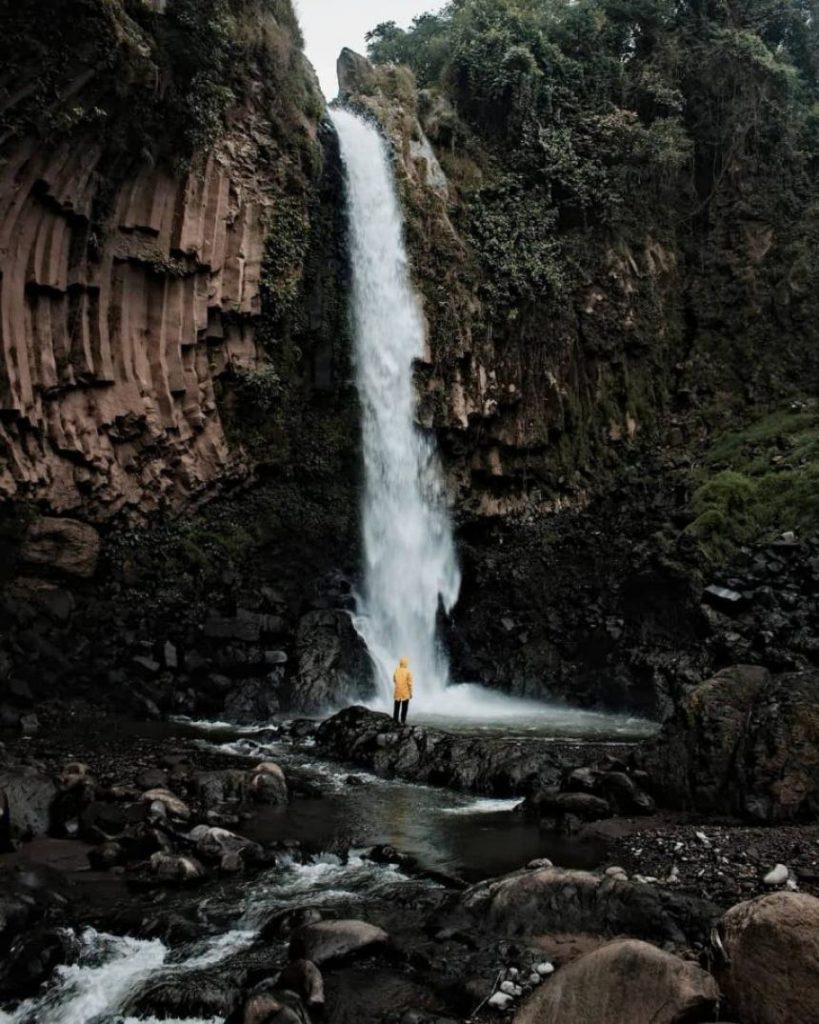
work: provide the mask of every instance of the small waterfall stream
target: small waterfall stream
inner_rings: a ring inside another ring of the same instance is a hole
[[[338,110],[331,115],[339,137],[347,178],[347,199],[353,279],[353,309],[357,382],[362,408],[362,438],[365,474],[363,504],[364,591],[360,601],[357,627],[366,642],[376,668],[380,698],[392,700],[391,675],[399,657],[408,656],[415,680],[416,704],[433,711],[448,682],[448,664],[436,638],[436,620],[440,604],[448,612],[458,597],[460,578],[437,453],[433,441],[416,427],[412,362],[424,353],[424,326],[417,299],[411,287],[401,216],[387,148],[375,127],[349,112]]]

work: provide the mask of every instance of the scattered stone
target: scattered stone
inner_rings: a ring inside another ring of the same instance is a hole
[[[512,1004],[513,1000],[511,996],[498,990],[487,1000],[487,1005],[496,1009],[505,1010],[509,1008]]]
[[[143,793],[141,797],[141,801],[151,804],[157,802],[163,805],[168,814],[175,817],[187,820],[191,813],[189,807],[183,801],[168,790],[163,788],[154,788]]]
[[[703,596],[703,602],[712,606],[720,610],[731,612],[740,610],[743,607],[745,600],[742,594],[732,589],[712,584],[704,589]]]
[[[293,932],[290,944],[290,958],[309,960],[318,965],[367,949],[378,947],[385,948],[389,940],[387,933],[375,926],[361,920],[332,920],[303,925]]]
[[[191,856],[173,855],[158,851],[151,855],[150,862],[151,871],[161,879],[170,881],[191,882],[202,880],[205,876],[205,870],[201,863]]]
[[[789,875],[789,869],[784,864],[778,863],[775,867],[766,874],[763,879],[763,883],[767,886],[776,887],[784,884],[788,881]]]

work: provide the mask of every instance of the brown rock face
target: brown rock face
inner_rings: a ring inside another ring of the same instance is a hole
[[[781,821],[814,815],[819,807],[819,674],[813,671],[772,676],[764,669],[751,666],[731,666],[696,688],[664,728],[648,753],[646,766],[669,802],[708,812],[739,813],[763,821]]]
[[[719,994],[715,980],[701,968],[643,942],[620,939],[582,957],[558,972],[524,1004],[514,1019],[514,1024],[657,1024],[683,1024],[704,1020],[704,1014],[715,1007]]]
[[[721,983],[744,1024],[816,1024],[819,1020],[819,900],[809,895],[780,892],[736,905],[727,912],[721,927],[725,949],[729,962]]]
[[[161,44],[166,31],[189,36],[191,62],[221,53],[229,40],[215,40],[205,4],[192,23],[168,11],[172,29],[121,4],[88,3],[79,8],[76,47],[64,53],[46,31],[16,26],[15,31],[40,42],[43,68],[22,64],[12,70],[21,80],[3,112],[12,128],[0,136],[0,499],[25,499],[48,505],[57,515],[82,513],[82,518],[102,522],[118,515],[137,522],[159,507],[177,507],[213,487],[221,477],[246,471],[243,453],[229,450],[216,402],[215,381],[228,370],[251,371],[269,364],[258,342],[262,267],[267,239],[287,233],[294,260],[280,259],[273,271],[295,289],[301,280],[300,250],[291,237],[305,227],[321,153],[317,140],[320,105],[288,3],[281,4],[275,18],[267,3],[243,0],[227,33],[247,57],[239,68],[208,68],[225,106],[207,132],[195,132],[196,107],[178,96],[186,81]],[[27,98],[44,84],[53,89],[55,109],[96,110],[101,122],[123,129],[93,132],[80,120],[76,129],[42,130],[38,119],[26,120]],[[276,84],[284,95],[274,115],[269,100],[270,60],[277,61]],[[211,49],[195,50],[198,28],[211,39]],[[69,77],[73,61],[84,68],[75,80]],[[151,114],[138,124],[142,103]],[[112,78],[131,74],[128,86]],[[132,95],[134,110],[121,96]]]
[[[95,240],[100,256],[91,247],[91,212],[106,181],[96,170],[102,153],[93,143],[65,145],[52,152],[28,140],[5,162],[0,181],[0,446],[7,455],[0,467],[0,496],[47,499],[58,512],[83,507],[102,520],[130,505],[143,512],[160,504],[176,504],[228,470],[229,456],[214,397],[214,380],[230,364],[253,368],[259,360],[255,332],[264,239],[263,201],[241,189],[227,152],[209,154],[203,167],[178,179],[153,166],[136,170],[118,189],[106,236]]]
[[[96,530],[89,525],[67,518],[44,517],[35,522],[28,528],[21,553],[23,560],[30,564],[52,568],[69,575],[87,578],[93,576],[96,569],[100,547],[100,538]]]

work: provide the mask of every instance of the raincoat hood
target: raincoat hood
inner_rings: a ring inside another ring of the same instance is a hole
[[[401,657],[399,663],[401,668],[407,668],[409,663],[408,664],[408,659],[405,657]]]

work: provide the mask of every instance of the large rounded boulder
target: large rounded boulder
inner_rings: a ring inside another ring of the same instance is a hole
[[[744,1024],[819,1024],[819,899],[802,893],[778,892],[732,906],[722,921],[721,930],[727,965],[721,978],[723,988]]]
[[[716,1006],[719,996],[717,984],[709,974],[698,966],[641,941],[628,939],[612,942],[580,958],[558,972],[529,998],[514,1018],[514,1024],[689,1024],[703,1020]]]
[[[551,934],[557,932],[590,933],[614,936],[623,934],[654,941],[690,944],[706,942],[719,917],[719,909],[706,901],[684,897],[655,886],[582,871],[543,867],[518,872],[479,883],[463,893],[456,916],[464,916],[470,924],[511,937]]]
[[[292,960],[308,960],[317,965],[358,953],[364,950],[370,952],[378,948],[385,949],[389,940],[387,933],[375,926],[363,921],[351,919],[352,920],[327,920],[301,926],[292,934],[290,946],[290,956]]]

